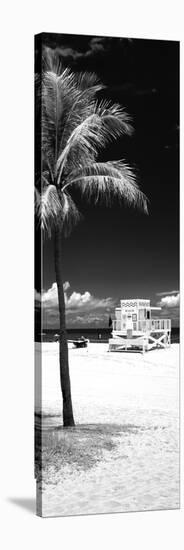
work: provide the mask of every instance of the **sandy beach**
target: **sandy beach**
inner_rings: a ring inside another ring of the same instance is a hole
[[[37,490],[42,496],[42,516],[86,514],[162,509],[173,509],[179,507],[179,428],[178,424],[179,408],[179,344],[173,344],[167,349],[159,349],[144,353],[108,353],[108,344],[89,344],[89,349],[69,349],[69,357],[73,404],[76,427],[72,429],[62,430],[62,405],[60,389],[58,347],[58,343],[36,343],[36,369],[38,375],[39,367],[40,349],[42,345],[42,403],[39,397],[39,385],[36,384],[35,406],[37,426],[40,426],[40,412],[43,420],[43,473],[42,482],[38,472]]]

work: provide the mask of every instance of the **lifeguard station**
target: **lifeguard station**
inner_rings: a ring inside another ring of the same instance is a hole
[[[139,350],[143,352],[150,350],[157,347],[164,348],[171,346],[171,319],[156,319],[154,313],[162,309],[159,307],[152,307],[150,304],[150,300],[144,299],[129,299],[120,301],[121,306],[115,309],[115,319],[113,322],[112,338],[109,339],[109,351],[120,351]]]

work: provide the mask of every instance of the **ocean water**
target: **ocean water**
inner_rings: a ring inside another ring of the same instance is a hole
[[[87,328],[78,328],[76,329],[67,329],[67,333],[68,339],[74,340],[79,338],[83,336],[91,341],[92,343],[103,342],[103,343],[108,342],[109,338],[111,338],[111,329],[107,328],[98,328],[100,329],[92,328],[93,329]],[[44,329],[42,333],[42,342],[53,342],[57,340],[58,329]],[[179,327],[173,327],[171,333],[171,343],[179,343],[180,338]],[[41,338],[39,332],[36,336],[36,341],[40,341]]]

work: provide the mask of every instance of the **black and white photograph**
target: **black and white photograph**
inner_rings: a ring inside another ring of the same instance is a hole
[[[37,514],[43,517],[70,516],[179,509],[180,505],[179,428],[180,423],[179,396],[180,309],[179,244],[179,41],[91,35],[43,33],[35,36],[35,471],[37,498]]]

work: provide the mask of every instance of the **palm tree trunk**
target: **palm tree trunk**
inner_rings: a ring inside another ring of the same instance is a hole
[[[68,350],[66,329],[65,314],[65,304],[63,287],[62,272],[62,231],[61,227],[56,229],[55,234],[55,266],[56,280],[58,292],[59,311],[60,327],[59,351],[60,369],[60,377],[61,387],[63,399],[63,425],[66,427],[75,426],[72,406],[71,391],[69,370],[68,357]]]

